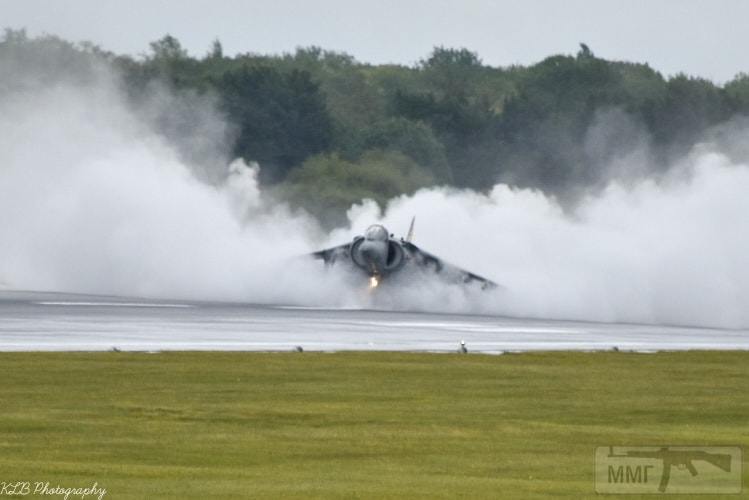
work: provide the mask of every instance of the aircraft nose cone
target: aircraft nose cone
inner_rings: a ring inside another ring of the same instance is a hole
[[[385,255],[382,248],[374,242],[367,241],[362,244],[359,250],[359,253],[362,259],[372,271],[378,272],[384,267]]]

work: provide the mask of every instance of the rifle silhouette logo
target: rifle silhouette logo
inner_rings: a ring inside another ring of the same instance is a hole
[[[662,461],[662,473],[658,489],[661,492],[665,492],[668,486],[672,467],[676,466],[680,470],[687,469],[693,477],[699,474],[693,463],[695,461],[704,461],[726,472],[730,472],[732,457],[730,454],[711,453],[699,450],[671,450],[667,447],[662,447],[656,451],[628,451],[621,454],[615,454],[611,445],[609,453],[609,458],[633,458],[654,459]]]
[[[698,493],[729,494],[742,493],[742,473],[743,461],[741,448],[736,446],[603,446],[596,448],[596,472],[595,477],[596,493]],[[690,473],[674,473],[673,468]]]

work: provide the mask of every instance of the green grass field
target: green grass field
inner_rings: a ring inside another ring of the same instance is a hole
[[[595,447],[611,445],[678,444],[740,445],[749,451],[749,352],[623,353],[531,353],[500,356],[398,353],[304,353],[1,353],[2,409],[0,416],[0,481],[49,481],[53,485],[84,487],[96,482],[107,489],[106,498],[238,498],[317,497],[324,498],[465,498],[594,496],[593,463]]]

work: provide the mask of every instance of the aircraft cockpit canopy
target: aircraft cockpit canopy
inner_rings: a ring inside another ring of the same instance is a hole
[[[381,225],[372,225],[366,230],[365,235],[365,239],[372,241],[388,241],[388,233],[385,227]]]

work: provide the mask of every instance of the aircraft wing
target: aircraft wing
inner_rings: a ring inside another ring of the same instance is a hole
[[[351,243],[347,243],[345,244],[325,249],[314,252],[310,255],[314,258],[323,260],[327,264],[332,264],[339,260],[350,260],[350,251]]]
[[[412,243],[405,241],[401,244],[410,254],[414,263],[421,268],[430,269],[437,273],[459,282],[465,283],[476,282],[480,284],[482,289],[491,289],[500,287],[498,284],[486,278],[460,268],[452,264],[446,262],[440,258],[432,254],[421,249]]]

